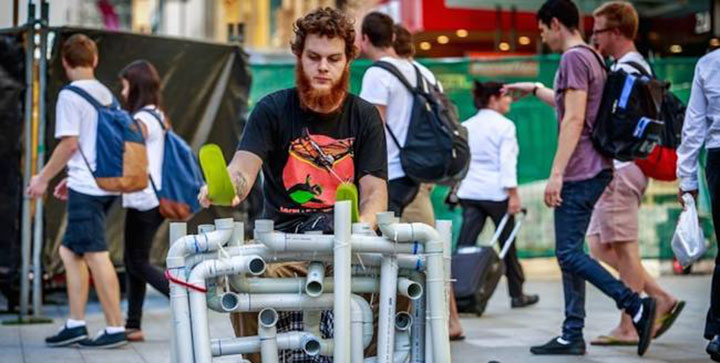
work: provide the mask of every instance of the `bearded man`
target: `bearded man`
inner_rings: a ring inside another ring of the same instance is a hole
[[[246,198],[262,167],[264,200],[263,218],[274,220],[276,230],[291,233],[315,231],[332,234],[333,222],[332,214],[338,185],[344,182],[355,183],[359,190],[359,219],[375,228],[376,214],[387,209],[387,169],[386,146],[382,121],[376,107],[348,92],[350,63],[356,54],[355,33],[352,21],[341,12],[330,8],[320,8],[297,20],[294,25],[295,37],[290,46],[297,58],[296,87],[275,92],[262,98],[253,109],[234,157],[227,168],[236,191],[235,206]],[[305,263],[270,264],[265,275],[271,277],[290,277],[306,275]],[[237,335],[253,335],[257,321],[256,314],[243,314],[245,318],[231,317]],[[302,313],[283,313],[278,323],[278,332],[302,329]],[[330,356],[307,357],[297,352],[283,352],[285,362],[316,362],[331,361]],[[332,334],[332,312],[325,311],[320,326],[322,338],[330,338]],[[207,196],[207,188],[203,188],[199,196],[201,203],[207,207],[212,203]]]

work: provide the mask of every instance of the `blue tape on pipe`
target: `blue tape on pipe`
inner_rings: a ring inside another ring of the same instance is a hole
[[[420,271],[421,265],[421,261],[419,258],[416,263],[415,271],[416,269],[416,271]]]
[[[414,241],[413,250],[412,254],[417,254],[418,252],[419,247],[418,245],[418,241]]]

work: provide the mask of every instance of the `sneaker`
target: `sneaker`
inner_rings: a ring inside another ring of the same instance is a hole
[[[638,347],[637,351],[639,356],[642,356],[647,350],[651,342],[652,336],[653,325],[655,321],[656,302],[653,298],[648,297],[641,299],[643,310],[642,315],[639,321],[633,323],[638,335]]]
[[[81,348],[96,349],[103,349],[119,347],[128,344],[125,332],[113,333],[111,334],[107,333],[105,329],[102,329],[97,335],[94,339],[86,339],[78,343]]]
[[[531,353],[538,355],[584,355],[586,352],[585,340],[581,339],[573,341],[568,341],[559,336],[552,339],[544,345],[534,346],[530,348]]]
[[[84,340],[88,338],[86,326],[80,326],[72,328],[68,328],[64,324],[56,335],[45,338],[46,345],[52,347],[61,347],[70,345]]]
[[[534,294],[532,295],[521,295],[520,297],[512,298],[511,301],[511,308],[520,308],[529,306],[535,304],[539,301],[539,296]]]

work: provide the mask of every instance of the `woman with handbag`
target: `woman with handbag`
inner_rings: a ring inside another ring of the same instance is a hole
[[[131,63],[122,70],[119,75],[122,86],[122,96],[126,108],[143,131],[148,157],[148,166],[151,182],[145,190],[123,195],[123,207],[127,209],[124,234],[125,242],[124,257],[128,280],[127,288],[128,310],[126,325],[126,332],[128,341],[144,341],[141,327],[142,309],[148,283],[164,295],[169,297],[169,284],[163,275],[163,271],[150,263],[149,257],[155,234],[165,218],[160,212],[156,188],[161,187],[164,146],[164,129],[167,128],[165,114],[163,110],[160,77],[152,64],[144,60],[139,60]]]

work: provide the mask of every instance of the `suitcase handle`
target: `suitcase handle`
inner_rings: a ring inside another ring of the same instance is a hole
[[[523,218],[519,218],[516,222],[514,227],[511,233],[503,247],[500,252],[499,257],[501,259],[503,259],[507,253],[522,224],[523,221],[527,214],[527,208],[522,208],[519,214],[521,214]],[[509,213],[506,213],[501,220],[489,245],[492,246],[497,242],[505,227],[509,219],[510,215]]]

